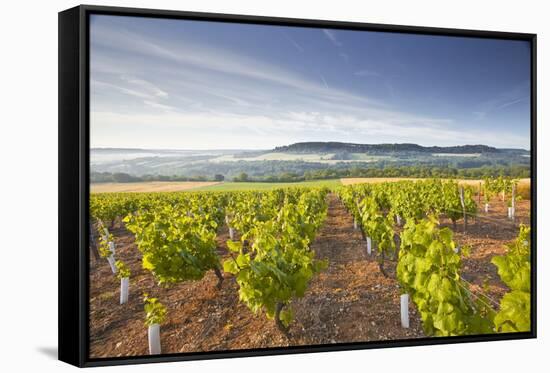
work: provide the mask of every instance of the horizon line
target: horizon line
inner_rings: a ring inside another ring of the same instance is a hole
[[[159,148],[137,147],[126,147],[104,146],[96,146],[88,148],[91,150],[133,150],[156,151],[205,151],[209,150],[226,151],[232,151],[236,150],[243,151],[258,151],[273,150],[277,148],[289,146],[297,144],[312,143],[331,143],[351,145],[415,145],[426,148],[434,147],[445,148],[475,146],[485,146],[500,150],[507,150],[511,149],[516,150],[531,151],[530,146],[529,148],[517,147],[501,147],[485,144],[468,144],[446,145],[424,145],[416,143],[407,142],[391,143],[357,143],[337,141],[301,141],[283,145],[276,145],[270,148]]]

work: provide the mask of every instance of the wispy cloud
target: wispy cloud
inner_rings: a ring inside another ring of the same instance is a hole
[[[494,138],[492,145],[502,147],[524,143],[522,136],[504,134],[495,138],[494,133],[483,129],[468,131],[455,130],[447,126],[441,125],[427,126],[421,123],[403,125],[389,119],[363,119],[347,114],[326,114],[319,112],[290,112],[278,118],[264,115],[236,115],[231,113],[201,114],[169,112],[136,116],[128,113],[92,112],[92,119],[96,137],[93,146],[108,146],[113,133],[111,128],[116,127],[122,141],[117,146],[155,148],[184,148],[189,149],[230,148],[266,149],[278,145],[286,145],[290,136],[295,141],[325,141],[327,133],[333,141],[372,143],[397,143],[396,134],[410,142],[426,145],[434,145],[434,141],[440,146],[479,143],[479,138]],[[137,137],[132,134],[139,133],[153,125],[161,133],[170,133],[170,137],[150,136]]]
[[[91,28],[92,146],[117,146],[171,148],[265,148],[297,141],[349,141],[369,143],[384,142],[416,142],[427,145],[452,145],[479,142],[479,138],[492,139],[492,145],[510,146],[524,143],[512,135],[492,136],[480,129],[460,131],[461,123],[451,115],[435,115],[403,107],[395,107],[381,98],[385,94],[371,96],[371,92],[356,88],[364,83],[343,85],[341,79],[316,59],[300,66],[284,65],[283,59],[234,47],[228,44],[199,42],[191,33],[183,32],[175,38],[164,38],[139,27],[120,28],[107,24]],[[343,62],[351,59],[333,30],[323,30],[323,34],[312,31],[323,43],[325,37],[335,46],[340,66],[344,68],[347,81],[359,80],[350,78],[350,74],[359,77],[375,77],[381,91],[388,91],[390,96],[401,93],[400,86],[390,84],[386,75],[369,68],[354,70]],[[521,97],[507,96],[501,100],[476,109],[479,113],[515,105]],[[289,34],[283,33],[289,44],[283,43],[293,58],[299,53],[310,54]],[[282,41],[278,31],[273,38]],[[112,135],[116,127],[117,136]]]
[[[323,75],[321,73],[320,75],[321,79],[326,89],[329,89],[329,87]]]
[[[121,79],[134,86],[142,90],[151,92],[154,95],[160,97],[167,97],[168,95],[167,93],[152,83],[148,81],[130,76],[122,75]]]
[[[339,49],[342,49],[343,45],[343,44],[340,40],[336,35],[336,34],[337,33],[332,30],[324,29],[322,31],[325,36],[333,45]],[[341,50],[339,50],[337,54],[344,61],[349,64],[350,60],[350,55],[347,53]]]
[[[142,99],[153,99],[154,97],[150,94],[146,92],[125,87],[121,86],[111,83],[98,80],[92,78],[90,83],[92,92],[93,93],[103,88],[108,88],[115,91],[118,91],[119,93],[135,97]]]
[[[528,100],[527,99],[526,97],[518,99],[517,99],[502,103],[502,104],[496,107],[496,110],[500,110],[505,108]]]
[[[336,33],[332,30],[327,29],[323,29],[322,31],[329,41],[336,46],[339,47],[343,45],[341,41],[337,38]]]
[[[177,110],[175,109],[177,108],[167,105],[161,104],[157,102],[147,100],[143,100],[144,104],[153,108],[162,110],[163,111],[168,111],[168,112]]]
[[[276,84],[303,91],[313,94],[324,95],[343,99],[375,103],[371,98],[335,88],[328,90],[325,85],[321,85],[310,79],[272,64],[218,47],[200,45],[188,40],[181,40],[176,44],[160,40],[152,40],[146,35],[126,30],[122,32],[105,27],[97,30],[92,34],[92,44],[100,47],[124,49],[128,53],[147,56],[155,59],[157,64],[163,64],[178,63],[201,70],[211,70],[226,75],[245,77],[266,83]]]
[[[284,37],[290,42],[290,44],[300,52],[302,53],[304,52],[304,48],[290,36],[286,33],[283,33]]]
[[[235,137],[231,134],[255,133],[265,137],[267,143],[279,137],[299,139],[328,137],[345,141],[349,133],[354,133],[354,139],[370,142],[398,133],[409,133],[411,128],[437,127],[449,123],[447,119],[423,117],[401,112],[369,98],[329,86],[323,73],[318,73],[319,83],[315,81],[255,59],[251,59],[217,48],[198,47],[191,43],[182,43],[185,47],[157,42],[154,48],[148,48],[153,45],[145,36],[131,35],[133,42],[119,35],[103,35],[103,39],[112,42],[119,37],[118,43],[128,47],[130,54],[139,53],[155,59],[157,79],[154,84],[143,79],[106,71],[114,79],[119,78],[119,85],[97,81],[98,88],[112,90],[129,95],[153,110],[148,113],[141,110],[133,112],[123,111],[99,110],[94,113],[96,128],[112,128],[105,124],[117,122],[121,128],[127,122],[129,131],[134,131],[136,125],[155,128],[157,133],[174,133],[173,140],[160,135],[166,142],[177,141],[169,147],[197,147],[197,137],[208,137],[199,147],[211,146],[226,147],[226,139]],[[306,110],[314,120],[301,119],[287,113],[295,113],[296,109]],[[190,100],[206,100],[199,105],[177,104],[180,96]],[[267,84],[275,84],[280,87],[264,98],[260,98]],[[171,78],[162,86],[159,77],[167,74]],[[213,97],[223,100],[213,107],[209,103]],[[280,92],[282,101],[277,102],[276,92]],[[97,135],[96,143],[101,146],[101,136]],[[138,62],[134,62],[134,71],[139,71]],[[142,141],[153,142],[153,135]],[[214,145],[222,138],[224,145]],[[212,71],[220,74],[213,80]],[[252,147],[259,147],[257,140],[252,143]],[[213,133],[211,137],[204,135],[204,131]],[[186,96],[184,92],[192,92],[191,97]]]
[[[520,103],[528,102],[529,98],[529,94],[530,82],[526,81],[521,83],[510,89],[502,92],[494,97],[482,102],[478,105],[477,109],[472,112],[476,120],[483,120],[507,108]]]

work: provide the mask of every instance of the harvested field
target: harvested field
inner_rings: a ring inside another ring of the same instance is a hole
[[[134,183],[103,183],[91,184],[91,193],[123,193],[130,192],[134,193],[141,192],[174,192],[181,191],[220,184],[220,182],[138,182]]]

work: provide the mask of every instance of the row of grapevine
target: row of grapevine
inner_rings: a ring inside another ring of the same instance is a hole
[[[515,242],[508,247],[508,252],[505,256],[492,258],[502,281],[512,290],[503,297],[496,311],[487,296],[471,293],[468,283],[461,277],[461,256],[450,229],[439,227],[438,216],[445,213],[454,223],[460,216],[457,210],[458,202],[470,211],[475,211],[472,189],[467,188],[461,197],[457,183],[450,181],[427,180],[429,181],[388,183],[344,187],[337,192],[348,210],[359,224],[365,237],[376,247],[380,263],[384,262],[384,255],[396,252],[396,241],[400,242],[397,269],[397,278],[403,290],[415,303],[419,312],[427,335],[444,336],[530,330],[530,229],[521,225],[519,235]],[[397,216],[403,216],[407,223],[397,239],[396,234],[398,222]],[[462,255],[468,255],[469,248],[462,248]],[[380,270],[385,274],[382,264]]]
[[[531,299],[531,228],[522,225],[516,239],[508,245],[506,254],[501,256],[497,256],[492,259],[492,263],[497,266],[498,272],[501,279],[508,287],[510,291],[506,293],[500,301],[499,312],[495,315],[494,322],[496,331],[501,332],[509,332],[530,331]]]
[[[293,313],[289,305],[292,299],[303,296],[312,277],[327,266],[328,262],[315,259],[315,255],[310,246],[327,213],[326,190],[298,190],[288,191],[283,195],[277,192],[265,194],[259,199],[243,198],[235,202],[231,222],[243,233],[239,242],[228,241],[227,245],[232,253],[232,258],[224,261],[224,270],[235,275],[239,286],[239,298],[254,312],[264,309],[268,317],[274,319],[277,326],[283,333],[287,334],[289,325],[293,317]]]
[[[483,300],[473,297],[461,276],[461,257],[455,250],[456,244],[453,240],[452,231],[448,228],[439,228],[437,220],[433,217],[421,220],[417,223],[408,222],[401,236],[401,248],[397,266],[397,278],[404,292],[408,294],[416,305],[422,319],[424,330],[428,335],[443,336],[482,334],[492,332],[492,325],[490,321],[493,311],[484,304]]]
[[[457,254],[452,232],[447,228],[440,228],[436,219],[432,217],[415,224],[408,224],[402,234],[402,245],[397,267],[397,277],[404,291],[410,294],[422,318],[424,329],[428,335],[444,336],[481,334],[500,332],[516,332],[529,331],[531,326],[530,263],[530,228],[521,225],[516,240],[507,246],[507,251],[505,255],[493,257],[492,262],[497,268],[501,280],[511,290],[504,295],[499,304],[494,304],[490,298],[482,293],[473,293],[461,275],[462,265],[462,257]],[[468,251],[464,251],[463,255],[468,255]]]
[[[220,262],[216,250],[216,229],[223,221],[225,198],[222,194],[211,194],[195,193],[184,196],[180,193],[172,193],[122,194],[94,195],[90,203],[91,214],[99,233],[99,256],[107,258],[113,271],[121,282],[121,304],[128,302],[128,295],[130,271],[123,262],[114,260],[114,239],[107,226],[112,227],[115,220],[121,217],[127,229],[135,235],[137,245],[142,254],[142,264],[144,268],[150,270],[160,286],[167,286],[181,281],[201,279],[208,270],[212,269],[218,277],[220,286],[223,279]],[[146,314],[146,323],[149,328],[149,349],[151,354],[161,354],[160,335],[160,324],[164,321],[167,311],[157,298],[153,298],[143,295],[144,307]]]
[[[130,272],[124,263],[115,259],[114,237],[108,231],[120,217],[127,230],[134,234],[136,244],[142,255],[142,266],[151,272],[159,286],[169,286],[180,282],[201,280],[209,270],[216,274],[220,289],[224,279],[222,271],[235,276],[240,300],[254,313],[264,311],[268,318],[273,320],[280,331],[286,334],[293,319],[292,300],[303,296],[310,282],[329,263],[317,259],[310,247],[327,214],[327,188],[290,188],[269,191],[173,193],[113,194],[92,195],[89,209],[99,234],[99,254],[106,259],[121,282],[121,304],[127,302]],[[507,256],[492,258],[499,274],[510,290],[496,307],[482,295],[472,293],[461,275],[462,255],[467,255],[467,247],[459,251],[450,229],[439,227],[439,215],[446,215],[453,223],[477,213],[472,187],[462,187],[454,181],[426,180],[348,186],[337,189],[337,194],[367,241],[367,252],[376,251],[381,272],[388,277],[383,264],[389,258],[398,261],[396,275],[404,294],[415,303],[421,317],[426,334],[441,336],[529,330],[530,310],[530,245],[528,228],[523,227],[516,242],[510,245]],[[151,353],[160,353],[159,329],[168,312],[158,299],[144,296]],[[224,223],[229,228],[228,259],[223,261],[217,250],[217,236]]]
[[[467,215],[474,215],[477,211],[477,206],[474,197],[473,187],[460,187],[457,182],[450,180],[446,181],[435,179],[422,181],[405,181],[374,184],[364,184],[352,185],[339,189],[338,194],[347,208],[359,222],[365,214],[364,207],[358,205],[367,197],[372,198],[378,209],[391,216],[403,224],[403,219],[416,221],[426,217],[431,214],[445,214],[454,224],[463,217],[464,211]],[[464,190],[463,200],[464,208],[461,203],[460,188]]]
[[[328,263],[314,259],[315,254],[309,247],[324,219],[327,209],[326,196],[328,189],[293,188],[262,192],[110,194],[94,196],[90,207],[97,228],[106,234],[100,234],[100,251],[105,258],[113,258],[113,253],[108,251],[109,245],[104,243],[114,241],[107,227],[121,216],[127,230],[134,234],[136,244],[142,255],[142,266],[151,272],[159,286],[169,286],[180,282],[201,280],[208,271],[212,270],[218,277],[218,288],[223,284],[222,269],[236,276],[240,299],[254,312],[265,310],[267,317],[275,320],[277,327],[286,334],[293,315],[290,305],[291,299],[303,296],[309,282]],[[144,296],[144,306],[148,317],[150,353],[160,353],[159,324],[150,320],[165,320],[166,309],[158,299]],[[220,226],[225,222],[240,233],[240,240],[226,242],[232,257],[223,263],[217,251],[216,239]],[[113,270],[119,277],[129,272],[122,262],[116,260]],[[127,294],[123,297],[123,287],[127,292],[128,278],[121,278],[121,299],[127,300]]]
[[[503,178],[502,176],[495,179],[487,178],[484,180],[482,188],[485,205],[484,209],[486,213],[489,212],[489,205],[492,198],[498,194],[500,194],[503,202],[505,201],[507,196],[510,196],[507,200],[508,210],[508,217],[514,220],[515,214],[516,202],[521,199],[521,196],[516,193],[516,189],[519,182],[517,179]]]

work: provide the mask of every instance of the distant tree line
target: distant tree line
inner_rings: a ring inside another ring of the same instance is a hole
[[[355,167],[347,169],[339,169],[331,168],[319,170],[307,171],[302,175],[291,172],[282,173],[278,175],[273,175],[260,178],[254,178],[248,177],[244,181],[239,177],[234,179],[234,181],[286,182],[295,182],[311,180],[333,179],[337,178],[384,177],[439,178],[481,179],[489,177],[507,176],[517,178],[530,178],[530,167],[522,165],[520,166],[487,166],[475,168],[460,169],[453,167],[411,166],[402,166],[378,168],[363,168]]]
[[[90,177],[90,181],[93,183],[126,183],[139,182],[162,181],[222,181],[225,179],[224,175],[216,174],[210,177],[204,176],[188,176],[174,175],[170,176],[164,175],[150,175],[136,176],[120,172],[115,173],[105,172],[91,172]]]
[[[439,167],[435,166],[388,166],[381,168],[376,167],[370,168],[364,168],[354,167],[346,169],[330,169],[307,171],[303,175],[305,180],[340,178],[351,177],[405,177],[428,178],[451,178],[474,179],[480,179],[488,177],[508,176],[518,178],[526,178],[530,177],[530,167],[525,165],[516,165],[512,166],[487,166],[467,168],[461,168],[446,166]]]
[[[302,173],[289,171],[271,175],[259,176],[252,176],[244,172],[242,172],[231,179],[236,182],[296,182],[310,180],[331,179],[353,177],[401,177],[481,179],[487,177],[507,176],[517,178],[530,178],[530,167],[526,165],[502,166],[487,166],[468,168],[460,168],[448,166],[421,166],[396,166],[374,167],[367,168],[354,166],[349,168],[328,168],[316,170],[309,170]],[[224,181],[226,177],[222,174],[191,176],[180,176],[150,175],[136,176],[125,173],[91,172],[91,183],[104,183],[109,182],[124,183],[154,181]]]
[[[521,149],[508,150],[496,148],[484,145],[468,145],[441,147],[439,146],[431,146],[427,147],[416,144],[409,143],[393,144],[364,144],[333,142],[302,142],[289,145],[277,147],[273,150],[274,152],[297,153],[328,153],[341,152],[358,153],[381,154],[410,153],[425,153],[429,154],[436,153],[458,154],[479,153],[484,153],[517,152],[522,152]]]

